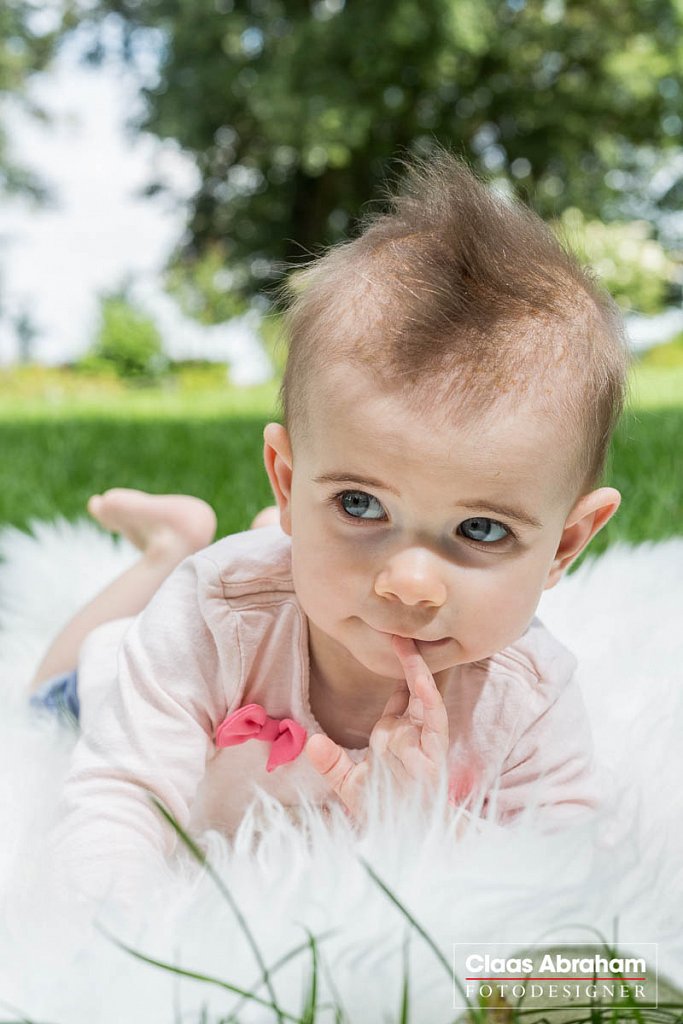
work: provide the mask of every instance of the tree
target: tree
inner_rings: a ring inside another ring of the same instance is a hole
[[[71,24],[70,11],[65,0],[63,4],[55,4],[49,9],[35,0],[4,0],[0,5],[0,98],[11,95],[16,101],[23,102],[36,114],[41,114],[26,101],[25,90],[26,84],[32,73],[43,70],[51,59],[63,31]],[[43,194],[42,186],[36,177],[13,161],[8,151],[6,134],[0,125],[0,194],[19,191],[29,192],[39,199]]]
[[[632,189],[643,152],[678,146],[681,128],[682,0],[350,0],[109,0],[98,0],[99,17],[115,11],[125,21],[129,56],[135,54],[135,39],[151,28],[159,32],[159,80],[145,90],[148,111],[140,127],[176,141],[196,158],[202,182],[191,206],[187,238],[177,260],[188,267],[208,253],[220,252],[231,271],[234,285],[246,295],[276,277],[280,266],[352,232],[370,196],[377,198],[391,158],[441,142],[466,156],[487,173],[507,176],[544,216],[555,216],[568,206],[579,206],[588,216],[617,217],[623,210],[624,188]]]
[[[79,367],[86,370],[110,369],[119,377],[144,383],[153,381],[162,376],[168,367],[168,361],[163,352],[162,339],[152,319],[132,303],[125,291],[102,296],[100,324],[92,349],[80,360]]]

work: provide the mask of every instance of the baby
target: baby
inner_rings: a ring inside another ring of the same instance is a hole
[[[447,776],[451,803],[505,825],[532,804],[552,828],[597,804],[589,728],[574,674],[575,660],[534,616],[542,591],[553,586],[620,505],[620,494],[600,482],[610,437],[623,404],[628,357],[617,309],[533,214],[484,186],[458,160],[443,152],[411,165],[388,211],[371,217],[359,239],[337,246],[296,276],[287,319],[289,354],[281,390],[282,422],[266,425],[263,459],[278,506],[277,523],[267,509],[247,531],[210,543],[216,523],[211,510],[197,499],[115,490],[90,500],[90,511],[104,526],[123,533],[142,550],[142,559],[75,618],[49,651],[34,681],[34,703],[60,704],[81,721],[53,841],[81,887],[101,891],[134,874],[142,862],[163,864],[176,846],[176,835],[147,797],[151,791],[193,834],[209,826],[233,835],[258,784],[294,810],[303,793],[322,806],[338,803],[360,822],[373,765],[387,767],[400,793],[419,783],[427,795]]]

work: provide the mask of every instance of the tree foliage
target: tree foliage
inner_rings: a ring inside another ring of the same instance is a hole
[[[249,293],[275,276],[278,267],[352,232],[370,197],[377,199],[391,159],[412,150],[425,151],[438,140],[464,155],[487,174],[505,176],[545,216],[556,216],[569,206],[579,206],[589,217],[618,217],[623,211],[623,189],[632,190],[644,153],[680,145],[683,84],[683,0],[346,0],[97,0],[98,15],[115,12],[124,19],[130,44],[143,29],[157,29],[161,55],[159,80],[146,89],[147,113],[142,128],[176,140],[197,159],[202,181],[191,208],[188,235],[181,258],[190,263],[208,253],[222,252],[237,288]]]
[[[11,95],[17,102],[23,98],[26,84],[31,74],[44,69],[52,57],[61,34],[68,21],[65,8],[54,7],[51,15],[44,10],[44,5],[34,0],[1,0],[0,5],[0,98]],[[8,139],[0,123],[0,193],[24,190],[40,196],[42,189],[36,178],[14,162],[8,150]]]
[[[677,285],[677,266],[658,241],[654,240],[652,225],[643,220],[602,222],[598,220],[587,220],[577,208],[568,207],[554,226],[562,240],[586,263],[590,265],[600,281],[616,300],[625,312],[656,313],[674,296]]]
[[[80,360],[79,367],[84,370],[110,370],[122,379],[150,382],[162,376],[168,366],[168,359],[163,355],[162,339],[153,321],[135,307],[123,292],[103,296],[101,303],[101,322],[92,349]]]

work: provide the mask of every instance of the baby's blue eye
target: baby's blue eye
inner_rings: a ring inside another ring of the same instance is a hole
[[[384,517],[384,509],[377,499],[373,496],[365,492],[359,491],[346,491],[337,496],[342,507],[346,513],[355,518],[372,519],[380,519]]]
[[[506,527],[492,519],[483,517],[473,517],[462,522],[458,528],[461,533],[470,540],[487,543],[499,541],[510,535]]]

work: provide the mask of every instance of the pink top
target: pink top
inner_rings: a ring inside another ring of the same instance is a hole
[[[301,753],[307,735],[323,731],[309,708],[308,623],[293,589],[289,538],[276,526],[230,535],[186,560],[168,578],[139,617],[108,623],[92,632],[83,646],[79,667],[82,734],[76,744],[51,839],[54,862],[79,888],[98,895],[143,871],[163,870],[163,860],[175,850],[178,837],[151,803],[145,789],[153,792],[192,834],[209,827],[233,835],[257,784],[295,812],[300,789],[320,804],[338,799]],[[490,788],[500,779],[495,810],[499,823],[511,822],[533,794],[539,798],[544,818],[554,824],[597,804],[590,732],[574,670],[575,658],[535,618],[519,640],[489,659],[453,668],[442,691],[448,712],[450,736],[449,767],[451,792],[456,799],[465,799],[474,779]],[[348,750],[353,760],[361,760],[366,749]]]

